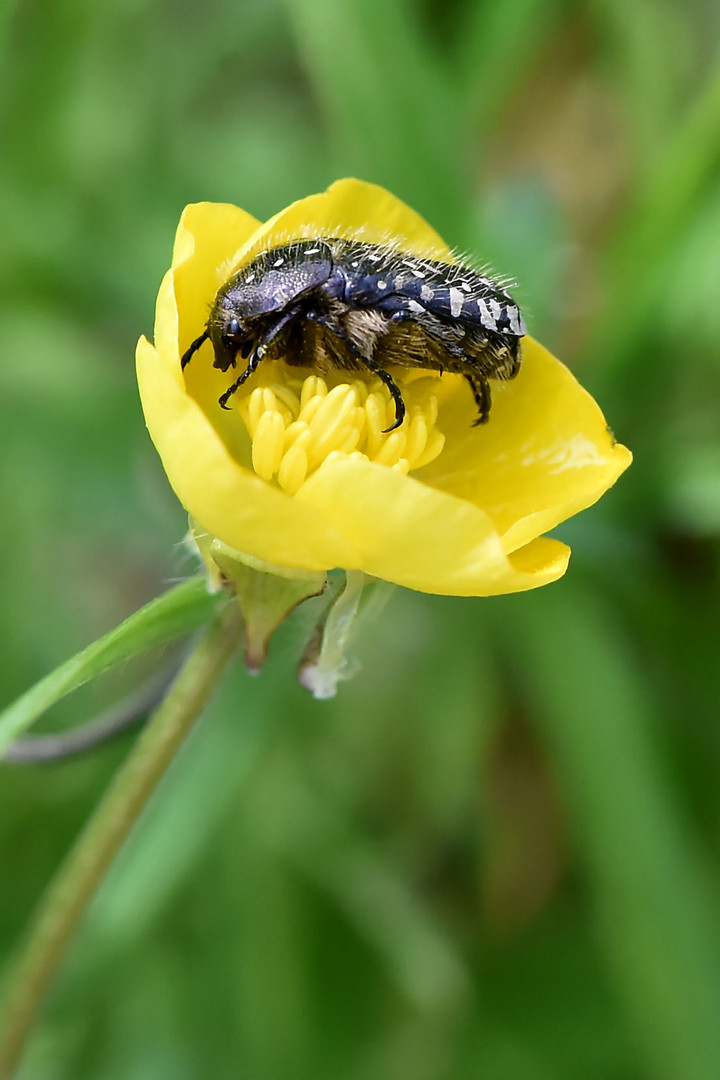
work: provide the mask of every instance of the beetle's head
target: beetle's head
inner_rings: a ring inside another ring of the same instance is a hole
[[[250,350],[253,334],[247,322],[242,318],[232,297],[221,291],[216,299],[208,324],[208,333],[215,353],[214,366],[224,372],[234,365],[238,354],[245,357]]]

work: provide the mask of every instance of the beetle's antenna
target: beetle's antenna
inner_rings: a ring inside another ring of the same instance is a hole
[[[189,362],[192,356],[209,337],[208,328],[197,338],[193,341],[188,349],[181,358],[181,371],[185,368]]]

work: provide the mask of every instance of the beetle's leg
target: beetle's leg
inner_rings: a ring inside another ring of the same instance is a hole
[[[395,405],[396,420],[389,428],[383,430],[383,433],[390,433],[401,425],[405,417],[406,411],[406,407],[400,390],[388,372],[381,367],[373,359],[359,355],[359,359],[372,371],[377,375],[389,390]]]
[[[389,373],[385,370],[373,359],[362,353],[355,344],[335,321],[321,313],[310,311],[305,311],[305,317],[322,325],[332,334],[339,339],[360,365],[366,367],[379,377],[389,390],[395,405],[396,418],[394,423],[382,433],[388,433],[394,430],[402,424],[406,413],[406,409],[401,392]]]
[[[473,423],[473,427],[486,423],[489,417],[491,405],[491,392],[489,384],[485,376],[476,371],[469,372],[466,368],[462,373],[472,389],[474,399],[477,406],[479,415]]]
[[[193,341],[181,358],[181,371],[185,368],[189,362],[192,356],[209,337],[207,327],[204,332],[197,338]]]
[[[443,322],[430,312],[422,321],[417,318],[417,312],[410,306],[412,302],[400,297],[387,297],[387,306],[393,305],[395,309],[389,320],[391,326],[413,321],[421,326],[437,343],[440,349],[454,360],[459,362],[457,366],[449,369],[462,373],[472,389],[474,399],[478,409],[478,416],[472,425],[475,426],[486,423],[489,417],[491,405],[491,391],[486,376],[473,368],[468,369],[465,352],[460,342],[450,340],[443,332]]]
[[[229,399],[243,384],[256,369],[262,357],[257,349],[251,356],[246,368],[239,378],[224,392],[218,400],[220,406],[228,411],[231,407],[226,404]]]
[[[428,313],[421,319],[415,314],[411,314],[405,311],[396,311],[389,319],[390,326],[395,327],[405,324],[417,326],[437,345],[438,349],[449,356],[454,360],[461,361],[465,358],[466,352],[459,340],[453,340],[449,337],[446,325],[434,315]]]
[[[219,398],[219,404],[224,409],[229,409],[227,403],[229,399],[244,383],[257,368],[260,362],[264,357],[270,344],[293,318],[298,314],[297,309],[292,309],[283,314],[261,338],[251,354],[246,368],[240,376]]]

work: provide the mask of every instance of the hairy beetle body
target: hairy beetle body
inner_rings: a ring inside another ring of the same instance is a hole
[[[223,407],[265,357],[281,358],[290,365],[372,371],[386,384],[395,401],[396,419],[390,430],[400,425],[406,413],[402,395],[387,369],[395,365],[461,373],[471,386],[478,409],[477,424],[487,421],[492,400],[488,378],[509,379],[516,375],[521,361],[520,338],[527,332],[519,308],[499,283],[469,267],[409,255],[393,247],[336,238],[298,240],[260,253],[231,277],[216,295],[205,331],[192,344],[182,358],[183,369],[203,342],[209,338],[215,353],[214,365],[224,371],[236,366],[238,355],[247,361],[245,369],[218,401]]]

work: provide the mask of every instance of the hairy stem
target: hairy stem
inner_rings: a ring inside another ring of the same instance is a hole
[[[46,990],[81,919],[111,863],[210,696],[224,668],[238,644],[237,612],[232,604],[211,623],[162,702],[48,888],[29,927],[25,941],[9,974],[0,1043],[0,1080],[10,1080],[21,1055],[29,1031]]]

